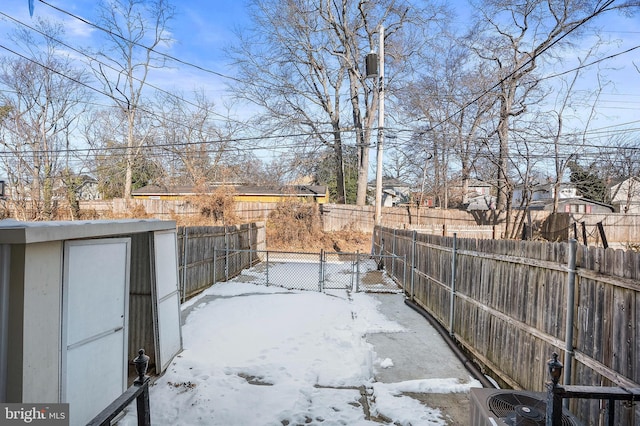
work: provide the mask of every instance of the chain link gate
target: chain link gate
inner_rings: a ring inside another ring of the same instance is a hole
[[[360,291],[371,292],[401,292],[402,290],[384,270],[387,264],[394,266],[398,256],[374,255],[359,253],[328,252],[323,250],[319,252],[298,252],[247,250],[235,250],[232,252],[220,251],[220,258],[214,252],[214,282],[231,280],[284,288],[288,289],[320,291],[336,289],[343,289],[356,292]],[[234,277],[229,276],[227,271],[231,269],[227,265],[243,253],[257,260],[254,266],[243,270]]]

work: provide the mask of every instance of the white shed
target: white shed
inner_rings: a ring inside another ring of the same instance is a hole
[[[151,369],[160,374],[182,348],[177,266],[176,226],[174,221],[141,220],[55,222],[24,222],[0,220],[0,402],[15,403],[69,403],[69,415],[72,425],[85,424],[106,407],[128,387],[133,379],[133,371],[130,362],[143,347],[151,358]]]

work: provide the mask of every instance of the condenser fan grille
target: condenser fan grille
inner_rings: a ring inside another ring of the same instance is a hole
[[[539,424],[544,425],[544,419],[546,412],[546,401],[524,394],[513,392],[493,394],[487,399],[487,405],[490,411],[497,417],[513,420],[515,416],[516,407],[528,407],[542,414],[543,418]],[[573,426],[576,424],[563,413],[562,420],[562,426]]]
[[[545,412],[546,410],[546,405],[545,401],[526,395],[511,393],[493,394],[489,399],[487,403],[490,410],[498,417],[505,417],[509,414],[514,412],[516,406],[527,406],[535,408],[540,411]]]

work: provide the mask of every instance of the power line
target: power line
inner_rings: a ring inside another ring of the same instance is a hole
[[[70,45],[23,22],[0,11],[0,15],[4,16],[9,19],[61,45],[83,56],[108,68],[117,73],[121,73],[121,71],[108,64],[103,62],[96,58]],[[204,109],[201,106],[196,104],[173,93],[167,91],[148,82],[144,82],[144,86],[148,86],[158,91],[158,92],[166,94],[179,100],[200,110]],[[213,111],[207,111],[222,118],[219,120],[229,120],[229,118]],[[140,79],[132,75],[131,78],[139,83],[143,83]],[[116,99],[109,95],[108,96],[117,101]]]
[[[116,36],[128,42],[130,42],[122,37],[92,23],[77,16],[67,12],[57,7],[53,6],[43,0],[39,0],[43,3],[55,9],[67,14],[71,16],[97,28],[101,30],[105,31],[113,36]],[[626,53],[636,49],[640,46],[635,47],[619,53],[615,55],[612,55],[606,58],[603,58],[599,60],[575,69],[578,69],[587,66],[593,65],[595,63]],[[115,100],[116,100],[113,96],[109,94],[94,88],[86,84],[82,84],[85,86],[90,88],[90,89],[95,91]],[[248,140],[261,140],[268,139],[263,136],[259,137],[253,138],[235,138],[228,141],[238,141],[243,139]],[[92,58],[76,49],[68,45],[61,43],[63,45],[68,47],[73,50],[78,52],[91,59],[98,61],[94,58]],[[552,44],[538,53],[538,55],[544,53],[552,45],[556,43],[562,39],[562,37],[557,40]],[[39,65],[67,78],[70,78],[65,75],[61,73],[51,69],[41,64]],[[3,48],[28,60],[34,61],[19,54],[5,47],[0,45]],[[167,55],[166,56],[171,59],[176,60],[181,63],[188,65],[193,65]],[[317,135],[317,133],[306,133],[304,134],[299,134],[296,136],[308,136],[306,137]],[[21,22],[16,20],[18,22],[22,24],[33,30],[37,31],[46,36],[46,35],[37,30],[36,30]],[[137,43],[133,43],[136,45],[143,48],[147,49],[149,48],[145,46]],[[149,84],[149,86],[166,93],[163,89],[161,89]],[[461,108],[458,113],[468,106],[475,101],[471,102]],[[563,35],[563,37],[567,35],[571,31],[575,30],[576,26],[569,31]],[[255,147],[253,148],[247,148],[250,149],[266,149],[263,147]],[[152,115],[157,117],[157,114],[146,111],[148,113]],[[555,75],[556,76],[564,74],[571,71],[565,71],[565,72]],[[1,14],[8,17],[11,19],[14,19],[3,13]],[[607,7],[611,2],[610,2],[602,7]],[[153,51],[158,54],[164,55],[160,52]],[[194,142],[194,144],[199,144],[203,142]],[[71,79],[77,83],[81,83],[71,78]],[[544,78],[550,78],[555,76],[549,76]],[[498,86],[500,83],[492,87],[494,88]],[[527,63],[525,63],[521,68],[527,65]],[[630,130],[625,130],[625,132],[632,131]],[[490,92],[484,92],[485,95]],[[436,125],[436,126],[442,124],[442,122]],[[110,68],[117,72],[114,68]],[[514,71],[514,73],[518,71],[518,69]],[[477,101],[482,95],[476,99]],[[449,117],[442,121],[446,121]],[[582,132],[578,135],[582,136]],[[200,68],[197,65],[196,68]],[[542,141],[537,143],[543,143]],[[185,100],[180,98],[178,98],[178,99]],[[97,61],[101,63],[103,62]],[[107,66],[109,65],[104,64]],[[211,70],[206,70],[209,71]],[[191,104],[194,105],[196,104]],[[398,130],[401,131],[403,130]],[[288,136],[283,136],[286,137]]]
[[[592,14],[584,18],[578,22],[571,28],[539,51],[532,55],[522,64],[514,70],[509,73],[488,89],[486,89],[478,96],[471,101],[466,103],[456,111],[431,127],[433,129],[442,125],[465,110],[473,104],[477,102],[497,88],[510,78],[533,62],[537,57],[541,55],[557,44],[574,31],[611,5],[616,0],[608,0]]]
[[[103,95],[111,99],[119,105],[122,100],[117,99],[112,95],[77,79],[69,76],[61,72],[41,63],[34,59],[26,56],[1,44],[0,47],[5,50],[25,60],[33,63],[45,69],[84,87]],[[150,111],[139,105],[136,108],[152,117],[154,117],[159,120],[164,120],[173,124],[195,130],[193,127],[187,126],[183,123],[166,117],[159,116],[156,112]],[[123,108],[119,106],[119,110]]]
[[[110,36],[118,38],[126,42],[142,48],[146,50],[162,56],[179,63],[220,77],[238,82],[242,82],[241,80],[203,67],[180,59],[165,53],[156,50],[142,44],[129,40],[124,37],[90,21],[49,3],[43,0],[38,0],[42,3],[58,11],[82,22],[90,26],[100,30],[110,35]]]

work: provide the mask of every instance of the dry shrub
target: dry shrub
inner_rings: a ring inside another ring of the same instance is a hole
[[[310,249],[316,247],[322,232],[319,211],[317,204],[305,203],[291,200],[280,203],[269,215],[267,226],[267,240],[270,247],[287,247],[291,249],[298,248],[306,248]]]
[[[221,186],[216,188],[213,192],[209,192],[206,188],[200,188],[197,195],[189,199],[189,202],[199,208],[201,217],[206,219],[209,223],[212,219],[214,223],[231,224],[237,222],[235,200],[235,188],[228,186]]]
[[[626,248],[627,251],[640,252],[640,243],[627,243]]]
[[[151,215],[147,213],[145,207],[141,204],[137,204],[137,203],[132,206],[129,207],[128,212],[128,218],[144,219],[153,217]]]
[[[80,210],[80,219],[83,220],[94,220],[99,219],[101,218],[97,211],[94,209],[86,209],[84,210]]]
[[[372,234],[354,230],[343,230],[327,233],[326,232],[325,237],[328,241],[323,247],[327,250],[332,249],[336,251],[355,253],[355,252],[366,253],[371,252]],[[332,243],[329,245],[329,240]]]

